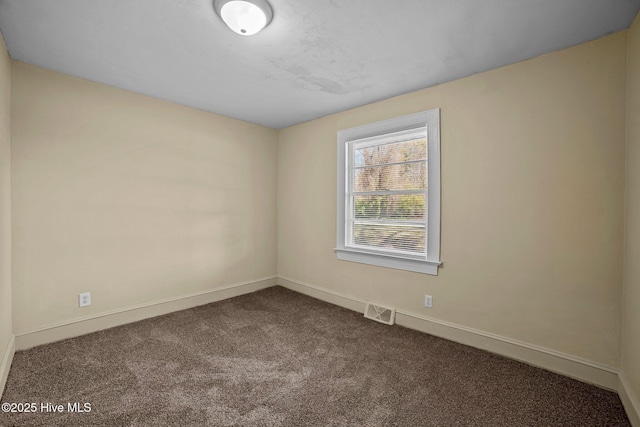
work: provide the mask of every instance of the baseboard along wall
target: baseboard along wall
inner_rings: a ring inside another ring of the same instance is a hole
[[[276,285],[276,277],[274,276],[225,286],[188,294],[115,310],[45,326],[34,330],[17,333],[15,339],[16,350],[22,350],[41,345],[62,340],[137,321],[226,299],[250,293]]]
[[[619,372],[619,380],[618,393],[631,423],[635,427],[640,427],[640,400],[633,390],[624,371]]]
[[[0,359],[0,398],[2,397],[8,376],[11,365],[15,351],[15,338],[13,334],[12,334],[8,343],[2,355],[2,359]]]
[[[0,367],[0,397],[4,388],[13,356],[17,351],[137,321],[234,297],[278,285],[323,301],[358,312],[363,313],[367,302],[356,297],[281,276],[275,276],[230,285],[209,290],[157,301],[49,325],[30,331],[19,333],[12,337],[4,353]],[[396,310],[396,323],[401,326],[481,349],[618,392],[633,426],[640,427],[640,402],[630,386],[625,374],[618,369],[545,348],[467,327],[401,310]]]
[[[605,388],[616,391],[618,387],[618,369],[545,348],[467,327],[401,310],[396,310],[396,324],[409,328],[505,356],[514,359]],[[366,302],[355,297],[343,294],[320,287],[280,276],[277,281],[279,285],[294,291],[302,293],[324,301],[363,313]]]

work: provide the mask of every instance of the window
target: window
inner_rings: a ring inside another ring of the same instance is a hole
[[[427,111],[344,130],[338,131],[337,244],[336,251],[338,259],[437,275],[439,265],[440,215],[440,168],[439,109]]]

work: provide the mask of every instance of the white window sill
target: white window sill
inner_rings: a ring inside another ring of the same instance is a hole
[[[442,263],[438,261],[418,260],[357,251],[349,249],[342,249],[336,248],[335,251],[339,260],[362,263],[384,267],[410,271],[434,275],[438,275],[438,266]]]

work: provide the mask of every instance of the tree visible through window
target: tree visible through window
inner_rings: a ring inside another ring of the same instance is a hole
[[[338,221],[336,253],[339,259],[433,274],[437,274],[439,261],[440,218],[439,109],[427,111],[345,130],[338,131]]]
[[[352,226],[352,245],[365,246],[417,253],[424,253],[426,241],[426,209],[427,173],[427,149],[426,138],[402,132],[396,137],[401,141],[370,146],[370,141],[354,143],[351,169],[353,186],[352,196],[353,216],[349,219]]]

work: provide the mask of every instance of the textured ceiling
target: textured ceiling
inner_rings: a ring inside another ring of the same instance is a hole
[[[275,128],[281,128],[382,99],[484,71],[594,39],[629,27],[640,7],[639,0],[269,0],[275,13],[272,23],[256,36],[246,37],[235,34],[216,15],[210,0],[0,0],[0,28],[12,58],[90,80]]]

